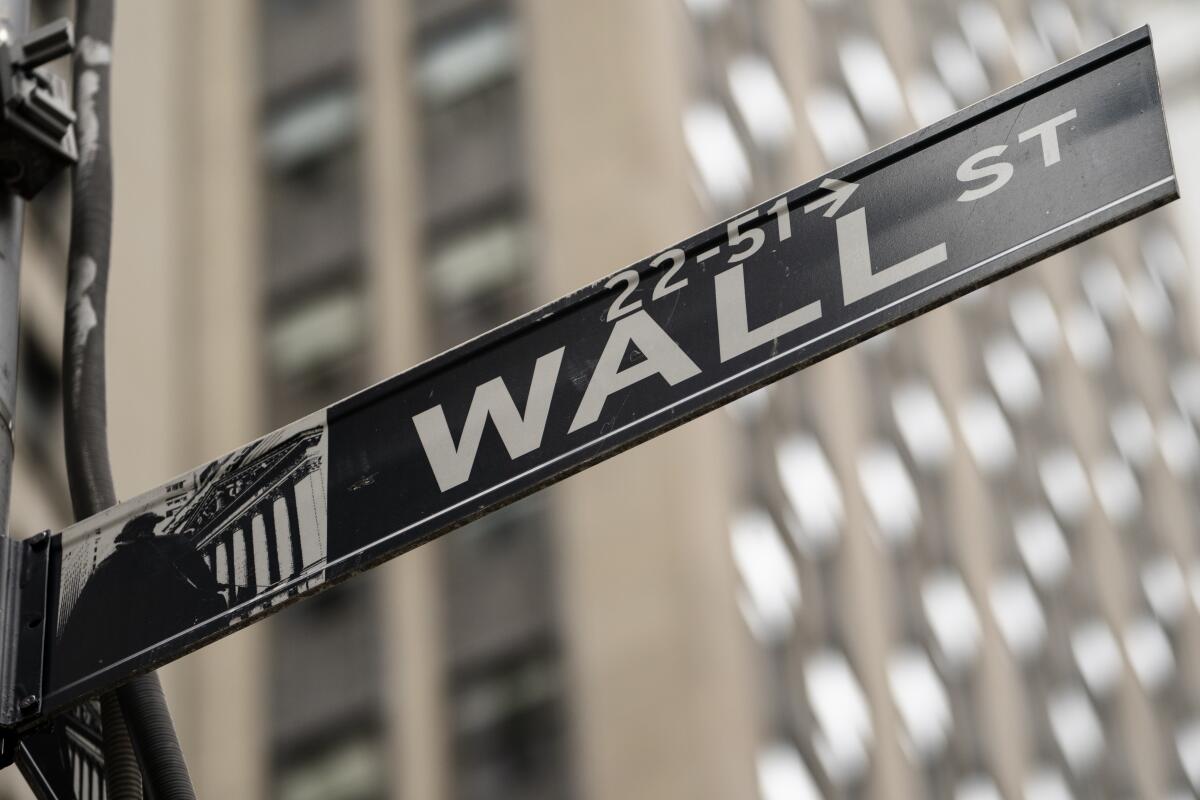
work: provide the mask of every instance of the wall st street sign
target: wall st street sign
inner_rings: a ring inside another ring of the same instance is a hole
[[[141,671],[170,661],[287,603],[444,534],[451,529],[938,305],[1178,197],[1148,30],[1142,29],[1116,40],[723,223],[149,492],[66,529],[43,545],[46,577],[32,581],[46,592],[43,659],[24,658],[2,714],[8,728],[23,729]]]

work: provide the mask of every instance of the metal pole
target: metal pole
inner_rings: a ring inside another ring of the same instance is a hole
[[[8,538],[11,490],[15,453],[15,418],[18,376],[20,319],[19,278],[22,251],[25,202],[9,189],[3,179],[18,174],[22,167],[18,164],[0,163],[0,429],[0,538]],[[15,40],[29,31],[30,0],[0,0],[0,43]],[[41,796],[43,785],[31,783],[31,787]],[[8,587],[0,586],[3,596],[8,596]],[[0,581],[6,580],[9,574],[6,570],[0,576]]]
[[[15,418],[17,391],[19,351],[19,281],[25,202],[0,182],[0,429],[0,537],[8,538],[12,479],[15,453]],[[30,0],[0,0],[0,43],[15,40],[29,31]],[[19,173],[21,165],[0,163],[0,180]],[[3,581],[8,575],[7,570],[0,577]],[[6,597],[8,587],[0,587]]]
[[[24,202],[6,188],[0,188],[0,428],[0,498],[0,536],[7,536],[14,451],[14,428],[17,388],[19,337],[19,272],[20,268]],[[0,0],[0,41],[7,41],[28,32],[29,0]],[[8,171],[8,165],[0,164],[0,177]]]
[[[0,428],[0,493],[0,535],[7,536],[14,451],[14,429],[18,359],[19,315],[19,280],[24,202],[7,190],[0,190]]]

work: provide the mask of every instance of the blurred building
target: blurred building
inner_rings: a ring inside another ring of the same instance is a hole
[[[1200,552],[1194,535],[1200,472],[1200,377],[1189,254],[1200,253],[1195,200],[1155,213],[782,382],[190,656],[163,672],[200,796],[292,800],[559,798],[993,798],[1194,797],[1200,789]],[[1190,2],[1023,0],[208,0],[181,4],[126,0],[120,8],[116,52],[117,224],[110,309],[110,424],[118,487],[126,497],[675,241],[1141,23],[1153,21],[1183,190],[1200,177],[1200,158],[1184,147],[1200,133],[1200,11]],[[14,531],[23,535],[67,521],[57,399],[66,232],[62,186],[40,199],[27,229]],[[0,797],[22,795],[10,770]],[[47,18],[68,4],[42,2]]]

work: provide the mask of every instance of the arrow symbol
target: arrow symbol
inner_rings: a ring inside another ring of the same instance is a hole
[[[832,190],[830,194],[804,205],[804,212],[809,213],[824,206],[829,206],[823,215],[827,218],[833,217],[850,198],[857,189],[859,185],[827,177],[822,183],[821,188]]]

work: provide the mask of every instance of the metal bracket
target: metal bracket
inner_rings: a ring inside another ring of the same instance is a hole
[[[77,161],[77,151],[73,127],[76,117],[69,104],[66,84],[59,77],[41,68],[44,64],[71,53],[74,47],[73,30],[69,20],[61,19],[14,40],[0,43],[0,180],[6,181],[15,193],[27,200],[35,196],[59,171]]]
[[[0,584],[8,587],[5,596],[0,599],[0,642],[5,648],[0,663],[0,725],[8,733],[37,717],[41,711],[47,636],[49,587],[50,533],[46,531],[24,540],[0,539],[0,569],[4,574]],[[0,746],[0,766],[15,753],[15,741],[13,747]]]

